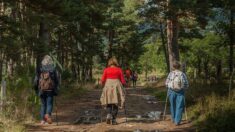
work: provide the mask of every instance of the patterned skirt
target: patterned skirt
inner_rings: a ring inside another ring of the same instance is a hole
[[[100,100],[101,101],[101,105],[114,104],[118,105],[119,103],[119,99],[122,106],[125,101],[125,95],[122,84],[121,83],[118,79],[107,79],[104,87],[103,90]]]

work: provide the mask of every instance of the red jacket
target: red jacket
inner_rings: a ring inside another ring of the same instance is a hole
[[[107,79],[119,79],[122,84],[124,85],[126,84],[123,73],[121,68],[115,67],[107,67],[109,68],[105,68],[103,73],[101,81],[103,85],[104,85]]]
[[[125,72],[127,78],[129,79],[131,77],[131,73],[132,74],[130,69],[127,69]]]

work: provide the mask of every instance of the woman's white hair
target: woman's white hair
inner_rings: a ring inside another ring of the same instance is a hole
[[[52,59],[49,55],[45,55],[41,63],[43,65],[52,65],[53,64],[53,60]]]

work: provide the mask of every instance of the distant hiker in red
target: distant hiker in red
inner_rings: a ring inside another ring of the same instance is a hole
[[[131,79],[130,81],[132,73],[129,67],[125,70],[125,75],[127,83],[128,88],[130,85],[130,83]]]
[[[125,100],[125,95],[123,89],[123,85],[125,85],[126,84],[123,73],[121,68],[118,67],[119,65],[116,58],[114,57],[112,57],[108,62],[108,67],[104,69],[104,70],[101,81],[102,85],[104,86],[102,94],[100,100],[102,105],[106,106],[108,114],[106,120],[107,124],[113,124],[113,125],[117,124],[116,119],[116,117],[118,113],[118,104],[122,105],[121,106],[121,108],[123,107]],[[121,101],[120,104],[119,102],[118,97],[118,93],[119,93]]]

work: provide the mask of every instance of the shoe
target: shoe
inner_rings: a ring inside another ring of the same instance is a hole
[[[112,121],[112,125],[117,125],[116,119],[113,119]]]
[[[107,114],[106,122],[107,124],[111,124],[112,116],[111,114]]]
[[[40,124],[43,125],[46,123],[44,120],[41,120]]]
[[[175,123],[175,126],[179,126],[181,124],[179,123]]]
[[[45,115],[45,119],[48,124],[52,124],[52,120],[50,116],[47,114]]]

